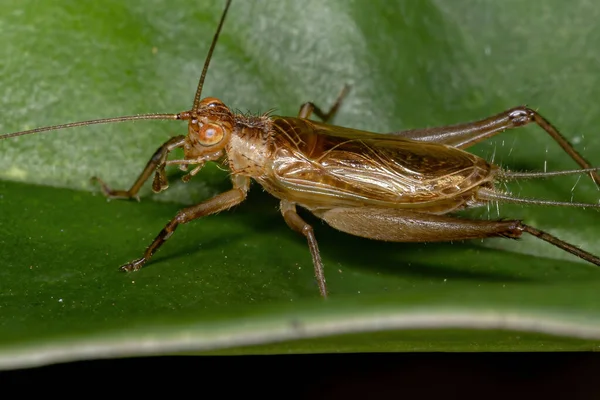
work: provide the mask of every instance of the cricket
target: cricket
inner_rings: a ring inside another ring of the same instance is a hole
[[[396,242],[444,242],[497,237],[518,239],[525,233],[600,267],[600,257],[517,219],[482,220],[454,216],[455,211],[497,203],[515,203],[531,206],[549,206],[599,209],[600,205],[522,198],[500,189],[500,184],[512,180],[546,178],[571,174],[586,174],[600,186],[600,168],[594,168],[547,119],[531,108],[520,106],[474,122],[388,133],[374,133],[329,124],[351,89],[345,85],[331,108],[321,108],[311,102],[302,105],[296,117],[236,114],[216,97],[202,97],[202,90],[212,56],[232,1],[227,0],[208,52],[190,110],[174,113],[144,114],[75,122],[0,135],[2,141],[14,137],[89,125],[141,120],[163,120],[188,121],[187,134],[173,137],[158,147],[129,189],[118,191],[98,177],[91,178],[109,199],[136,199],[143,184],[152,177],[152,192],[159,193],[169,188],[166,167],[176,166],[186,173],[181,179],[186,182],[195,177],[208,162],[219,163],[230,172],[231,189],[202,202],[180,210],[166,225],[138,258],[122,265],[119,270],[129,272],[140,270],[175,232],[178,226],[234,207],[245,200],[253,180],[280,201],[280,211],[285,223],[307,241],[320,294],[325,299],[328,295],[324,267],[313,228],[296,212],[299,206],[337,230],[368,239]],[[581,169],[549,172],[512,172],[466,151],[470,146],[508,130],[528,125],[535,124],[544,131],[579,165]],[[183,159],[173,159],[168,156],[175,149],[183,149]]]

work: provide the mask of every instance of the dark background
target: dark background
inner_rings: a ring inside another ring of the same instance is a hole
[[[461,398],[469,393],[481,398],[562,398],[577,399],[598,398],[600,391],[598,380],[600,357],[592,353],[543,353],[463,354],[416,354],[353,354],[331,355],[253,356],[220,356],[158,357],[78,362],[0,373],[0,383],[5,390],[13,385],[23,388],[67,389],[112,386],[122,386],[125,391],[133,390],[138,394],[160,388],[168,388],[171,395],[181,392],[197,397],[219,397],[226,395],[289,398]]]

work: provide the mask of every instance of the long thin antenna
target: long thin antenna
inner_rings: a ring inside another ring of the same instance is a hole
[[[228,0],[220,20],[217,30],[215,34],[205,61],[197,89],[194,99],[192,111],[197,110],[200,102],[201,98],[202,89],[205,78],[210,62],[215,47],[227,14],[229,8],[232,0]]]
[[[44,127],[23,131],[0,135],[0,140],[20,136],[44,132],[57,130],[77,127],[90,125],[101,124],[139,120],[175,120],[182,119],[179,114],[139,114],[141,115],[114,117],[110,118],[100,119],[70,123],[52,126]]]

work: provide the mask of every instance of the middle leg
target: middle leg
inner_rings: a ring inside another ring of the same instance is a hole
[[[317,243],[312,226],[308,224],[297,214],[295,205],[287,201],[283,200],[281,202],[281,212],[285,221],[290,228],[306,237],[309,247],[314,267],[315,275],[319,288],[320,293],[323,298],[327,298],[327,291],[326,282],[324,274],[324,269]]]
[[[196,219],[228,209],[240,203],[245,199],[250,183],[249,178],[236,176],[233,180],[234,187],[228,191],[217,195],[212,198],[197,205],[180,210],[177,214],[161,231],[153,241],[147,248],[141,258],[134,260],[120,267],[121,270],[129,272],[141,269],[144,265],[163,244],[169,239],[180,224],[184,224]]]

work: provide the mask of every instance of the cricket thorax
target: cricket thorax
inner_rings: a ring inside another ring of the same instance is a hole
[[[271,132],[271,120],[266,116],[252,116],[236,115],[234,128],[226,149],[228,165],[232,173],[247,176],[258,179],[264,174],[272,158],[274,144]]]

